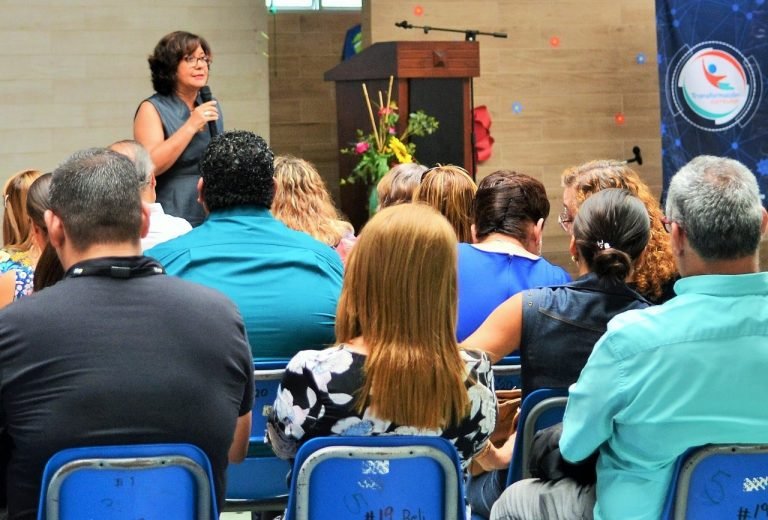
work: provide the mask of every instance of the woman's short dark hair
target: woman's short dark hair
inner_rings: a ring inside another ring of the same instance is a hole
[[[573,225],[573,233],[578,253],[590,269],[601,278],[611,278],[617,281],[623,281],[631,274],[634,264],[644,250],[650,237],[650,219],[644,203],[625,189],[610,188],[599,191],[586,199],[579,209]]]
[[[200,46],[207,56],[211,57],[211,48],[205,39],[197,35],[183,31],[174,31],[164,36],[158,43],[148,59],[150,68],[153,87],[158,94],[165,95],[171,95],[175,88],[177,79],[176,77],[178,66],[183,57],[191,54]]]
[[[481,240],[492,233],[501,233],[522,240],[527,238],[530,223],[536,224],[540,218],[546,220],[551,210],[544,185],[536,179],[527,175],[508,170],[499,170],[485,177],[480,183],[474,199],[473,210],[476,239]]]

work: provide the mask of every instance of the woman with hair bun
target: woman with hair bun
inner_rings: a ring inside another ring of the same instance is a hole
[[[606,330],[608,322],[615,316],[626,311],[645,308],[652,304],[626,284],[642,257],[650,235],[650,220],[643,202],[627,190],[610,188],[598,192],[584,201],[573,223],[570,252],[578,267],[579,278],[569,284],[525,290],[502,303],[461,346],[485,350],[494,362],[520,348],[523,398],[539,388],[567,388],[576,381],[596,342]],[[494,471],[471,480],[468,494],[473,510],[485,515],[504,489],[507,471]],[[494,454],[497,459],[510,461],[514,442],[507,442],[507,451]]]
[[[570,233],[574,217],[585,200],[599,191],[608,188],[619,188],[627,190],[643,202],[650,218],[650,237],[642,257],[635,267],[629,285],[657,305],[674,297],[673,285],[679,279],[669,240],[663,224],[663,212],[657,199],[638,174],[623,161],[607,160],[594,160],[567,169],[562,173],[563,199],[563,210],[559,218],[561,225],[565,231]]]
[[[626,284],[641,259],[650,236],[650,220],[644,203],[625,189],[609,188],[596,193],[583,202],[573,224],[570,252],[578,267],[578,279],[566,285],[526,290],[512,297],[498,307],[475,333],[461,345],[485,350],[495,361],[520,347],[523,397],[539,388],[566,388],[576,381],[596,342],[605,331],[609,320],[618,314],[630,310],[648,307],[651,303]]]

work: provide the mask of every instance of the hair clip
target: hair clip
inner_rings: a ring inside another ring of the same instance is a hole
[[[600,250],[604,250],[612,248],[611,247],[610,243],[606,242],[605,242],[602,240],[598,240],[597,242],[597,246]]]

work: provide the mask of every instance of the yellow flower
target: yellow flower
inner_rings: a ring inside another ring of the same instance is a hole
[[[389,152],[394,153],[396,158],[399,163],[408,163],[412,162],[412,158],[407,149],[407,148],[397,137],[391,136],[388,143],[387,150],[385,151]]]

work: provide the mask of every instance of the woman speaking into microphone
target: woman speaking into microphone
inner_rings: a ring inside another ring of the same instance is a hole
[[[207,85],[212,58],[210,46],[204,38],[184,31],[175,31],[163,37],[158,43],[148,60],[155,93],[140,104],[134,119],[134,138],[148,149],[155,167],[157,199],[166,213],[186,219],[195,227],[205,219],[203,209],[197,202],[198,163],[212,136],[223,131],[223,121],[217,101],[211,98]]]

